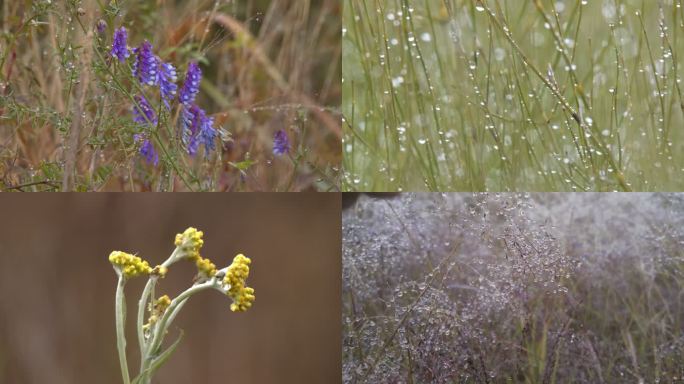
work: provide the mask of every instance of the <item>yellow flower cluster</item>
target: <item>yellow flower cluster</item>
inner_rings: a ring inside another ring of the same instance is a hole
[[[194,259],[199,256],[199,252],[204,243],[202,239],[204,233],[192,227],[188,227],[182,234],[177,234],[175,240],[175,246],[182,248],[186,253],[187,251],[187,256]]]
[[[162,313],[166,310],[170,304],[171,300],[168,295],[164,295],[160,297],[155,301],[155,303],[154,310],[161,314]]]
[[[195,263],[199,272],[209,277],[213,277],[216,273],[216,266],[207,258],[203,258],[199,256],[195,259]]]
[[[249,265],[252,261],[240,253],[234,259],[231,265],[227,268],[225,277],[223,283],[230,286],[226,294],[234,301],[230,308],[232,311],[237,312],[245,311],[251,307],[253,301],[255,300],[254,289],[245,286],[245,282],[249,274]]]
[[[171,300],[168,295],[163,295],[156,300],[153,307],[151,311],[152,312],[149,319],[148,318],[148,323],[143,326],[144,330],[147,330],[156,323],[159,319],[164,313],[169,306],[171,302]]]
[[[166,273],[168,272],[168,268],[159,264],[152,269],[151,274],[158,276],[162,278],[165,277]]]
[[[128,278],[150,274],[152,270],[147,261],[142,260],[141,258],[121,251],[114,251],[109,255],[109,260],[114,266],[119,268],[124,277]]]
[[[186,257],[190,260],[195,262],[198,271],[208,277],[213,277],[216,273],[216,267],[209,259],[203,258],[200,254],[200,250],[204,243],[202,238],[203,232],[191,227],[184,231],[184,233],[176,235],[175,244],[177,247],[181,247],[186,253]]]

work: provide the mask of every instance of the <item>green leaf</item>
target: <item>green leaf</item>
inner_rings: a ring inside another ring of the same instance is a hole
[[[145,376],[153,376],[156,371],[164,364],[173,353],[177,347],[184,336],[184,331],[180,329],[180,334],[176,341],[156,358],[153,361],[150,365],[145,371],[140,373],[132,382],[132,384],[136,384]]]
[[[46,180],[60,180],[62,176],[61,168],[59,164],[54,162],[44,162],[40,164],[40,169],[43,175]]]
[[[106,166],[101,166],[96,169],[94,174],[94,178],[97,184],[101,184],[105,182],[108,179],[112,172],[112,167],[108,165],[104,165]]]
[[[237,163],[229,162],[230,165],[239,170],[243,172],[249,169],[252,165],[256,164],[256,161],[246,158],[246,159],[242,161]]]

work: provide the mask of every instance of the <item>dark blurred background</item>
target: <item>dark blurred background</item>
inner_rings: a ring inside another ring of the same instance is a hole
[[[116,276],[107,258],[112,249],[136,253],[154,265],[164,261],[173,249],[173,237],[190,225],[204,231],[205,244],[202,255],[210,258],[220,267],[228,265],[237,253],[243,253],[253,260],[248,285],[256,289],[255,306],[244,314],[229,311],[230,299],[215,291],[208,291],[192,297],[172,326],[166,342],[174,341],[180,329],[185,330],[185,337],[176,352],[156,376],[155,383],[335,383],[341,381],[341,269],[340,194],[170,194],[83,194],[41,195],[1,194],[0,202],[0,383],[121,383],[116,347],[114,320],[114,299]],[[136,307],[145,279],[138,278],[127,283],[128,317],[128,357],[132,377],[138,372],[139,354],[133,326]],[[177,263],[158,286],[157,294],[175,295],[190,285],[195,269],[190,263]]]

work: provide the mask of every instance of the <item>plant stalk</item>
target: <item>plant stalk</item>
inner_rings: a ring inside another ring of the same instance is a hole
[[[117,346],[120,365],[124,384],[130,384],[130,379],[126,355],[125,323],[126,314],[124,290],[125,280],[122,274],[119,274],[119,278],[115,298],[115,314],[116,320]]]

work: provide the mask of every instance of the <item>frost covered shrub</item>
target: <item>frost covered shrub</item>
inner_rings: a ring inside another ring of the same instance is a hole
[[[680,195],[636,194],[617,196],[582,194],[406,194],[397,200],[375,201],[362,197],[356,206],[343,215],[343,272],[344,382],[434,383],[523,381],[530,382],[570,382],[671,381],[682,375],[684,309],[680,300],[684,291],[684,231],[680,230],[684,217],[684,200]]]

